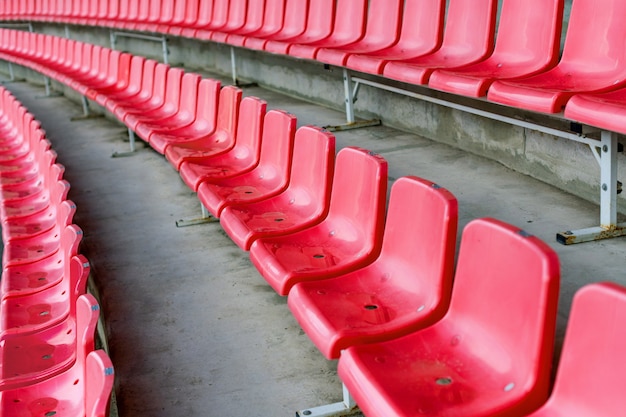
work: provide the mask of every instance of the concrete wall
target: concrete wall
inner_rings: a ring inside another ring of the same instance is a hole
[[[512,169],[533,177],[590,201],[600,202],[599,165],[587,145],[555,137],[424,101],[366,86],[362,86],[355,108],[359,118],[380,118],[385,125],[416,134],[495,160]],[[264,87],[306,100],[343,111],[344,107],[342,72],[340,68],[327,68],[319,63],[236,48],[236,71],[240,79],[255,82]],[[168,46],[170,64],[205,73],[215,73],[227,76],[231,74],[230,48],[222,45],[170,36]],[[546,117],[505,108],[482,100],[460,99],[455,96],[434,92],[425,88],[399,84],[418,93],[457,100],[461,103],[497,111],[508,116],[531,119],[561,128],[569,126],[567,122],[557,117]],[[71,26],[66,29],[64,25],[35,25],[35,31],[65,36],[110,47],[110,33],[108,29]],[[162,52],[160,43],[128,38],[119,38],[115,49],[160,59]],[[78,100],[78,96],[64,87],[65,94]],[[624,167],[625,156],[621,153],[618,158],[620,167]],[[624,196],[619,195],[619,203],[625,213]],[[624,168],[619,169],[619,180],[624,182]]]

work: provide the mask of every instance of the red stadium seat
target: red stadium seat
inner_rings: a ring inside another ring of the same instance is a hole
[[[220,213],[220,223],[226,232],[240,248],[248,251],[253,240],[263,237],[282,235],[301,230],[311,226],[320,221],[326,216],[329,206],[331,183],[334,168],[335,148],[335,136],[323,129],[312,126],[303,126],[296,132],[292,166],[288,187],[285,191],[273,197],[253,203],[227,206]]]
[[[384,223],[387,182],[387,163],[383,158],[363,149],[350,147],[342,149],[338,154],[335,168],[328,215],[319,223],[304,230],[283,236],[263,238],[254,241],[250,249],[251,260],[260,273],[279,295],[287,295],[292,286],[299,282],[331,278],[360,268],[374,261],[380,252]]]
[[[103,92],[104,91],[97,91],[93,99],[102,106],[105,106],[107,101],[112,100],[118,100],[131,97],[139,93],[141,89],[144,68],[145,58],[137,55],[131,57],[128,75],[128,82],[124,84],[120,84],[116,87]]]
[[[157,136],[153,137],[151,145],[160,152],[160,149],[164,149],[164,153],[169,162],[174,166],[176,170],[180,170],[182,164],[187,158],[196,157],[205,157],[220,154],[232,149],[235,144],[238,121],[242,116],[240,116],[240,107],[242,92],[239,88],[232,86],[225,86],[219,93],[219,103],[217,107],[209,102],[205,102],[205,108],[211,112],[209,117],[214,117],[213,112],[217,111],[217,119],[213,121],[213,128],[209,133],[187,140],[179,137],[175,140],[167,141],[160,146],[157,142]],[[211,100],[215,100],[215,96],[211,96]]]
[[[104,100],[104,105],[111,113],[115,114],[115,109],[127,105],[140,104],[150,99],[154,86],[155,78],[164,83],[164,77],[168,67],[166,65],[157,63],[155,60],[148,59],[143,62],[141,81],[141,85],[138,91],[135,91],[135,88],[130,88],[128,92],[116,94],[100,98],[100,100]],[[159,73],[155,72],[157,67],[159,67]],[[122,117],[123,113],[122,111],[119,117]],[[99,101],[98,96],[95,101]]]
[[[480,97],[485,96],[490,85],[497,79],[510,79],[531,76],[555,65],[558,60],[564,4],[563,0],[509,0],[505,0],[502,7],[494,52],[490,57],[481,62],[452,70],[435,70],[429,81],[429,87],[467,96]],[[542,10],[541,14],[536,12]]]
[[[307,334],[326,358],[337,359],[343,349],[353,345],[385,341],[408,334],[431,325],[440,319],[447,311],[453,279],[458,213],[458,202],[451,193],[429,181],[413,177],[401,177],[392,186],[381,254],[373,263],[363,268],[332,279],[299,283],[293,286],[288,297],[288,304],[294,316]]]
[[[570,97],[577,93],[588,93],[603,92],[623,87],[626,82],[626,56],[622,53],[626,47],[626,27],[620,18],[626,13],[626,2],[614,0],[601,1],[576,0],[572,5],[564,47],[561,59],[557,66],[547,71],[522,80],[508,81],[495,81],[488,92],[488,100],[511,106],[546,113],[557,113],[562,111]]]
[[[226,43],[237,46],[243,46],[246,38],[249,37],[262,36],[267,31],[266,24],[271,27],[270,22],[278,22],[277,18],[282,16],[284,12],[284,6],[285,0],[267,0],[260,2],[253,1],[248,6],[248,14],[246,20],[246,25],[239,31],[230,33],[226,40]]]
[[[164,131],[189,125],[193,121],[198,95],[198,88],[201,77],[199,74],[188,72],[183,75],[178,92],[179,98],[173,97],[170,98],[174,107],[171,115],[167,117],[149,118],[150,119],[139,118],[139,122],[135,124],[134,129],[138,136],[147,141],[153,132]]]
[[[265,116],[267,104],[263,101],[254,97],[246,97],[241,102],[235,136],[230,140],[234,141],[234,146],[225,152],[215,152],[214,148],[208,146],[208,151],[203,151],[201,147],[194,150],[190,147],[184,148],[187,156],[183,156],[180,148],[177,152],[180,159],[179,172],[183,180],[192,190],[197,191],[200,184],[207,178],[226,178],[246,172],[254,168],[258,163],[261,144],[261,137],[264,125],[263,120]]]
[[[213,1],[187,0],[185,11],[185,16],[183,22],[178,26],[171,26],[167,32],[174,35],[184,35],[189,37],[193,37],[194,27],[201,26],[209,22],[212,14]]]
[[[205,178],[197,190],[198,196],[203,205],[214,217],[219,218],[223,208],[229,205],[258,201],[275,195],[283,191],[288,185],[291,168],[297,118],[286,112],[278,110],[271,110],[265,117],[258,164],[251,170],[229,178]]]
[[[320,49],[315,56],[316,60],[329,64],[340,66],[344,66],[348,58],[352,54],[360,54],[379,51],[387,48],[396,43],[399,39],[402,10],[404,0],[369,0],[367,23],[364,36],[358,41],[342,46],[326,48],[326,47]]]
[[[405,0],[400,35],[398,43],[376,52],[369,52],[365,55],[359,54],[350,55],[345,66],[351,69],[372,74],[382,74],[383,68],[387,60],[405,60],[432,53],[441,46],[446,2],[442,0]]]
[[[302,34],[306,27],[308,11],[307,1],[302,4],[303,2],[296,0],[286,0],[285,10],[285,14],[282,27],[280,31],[268,37],[263,40],[259,39],[252,39],[246,42],[246,47],[252,49],[264,50],[266,45],[270,40],[277,41],[284,41],[289,40]]]
[[[222,28],[228,23],[229,13],[229,8],[230,0],[213,0],[212,11],[211,17],[209,21],[194,31],[193,36],[194,38],[199,39],[209,40],[213,32]],[[203,18],[201,14],[199,18]],[[236,2],[242,0],[235,0]],[[202,5],[202,1],[199,3]]]
[[[52,256],[35,263],[3,268],[2,277],[0,283],[2,290],[2,299],[6,299],[12,297],[21,297],[28,296],[47,289],[57,285],[66,277],[65,272],[67,261],[78,252],[78,247],[82,238],[82,233],[76,233],[76,229],[70,228],[66,228],[65,232],[61,236],[61,245],[62,249]]]
[[[110,360],[103,350],[93,351],[93,335],[96,327],[98,315],[98,307],[91,295],[82,296],[91,301],[91,305],[85,307],[92,312],[86,331],[80,336],[82,340],[92,339],[91,346],[82,347],[77,351],[76,360],[70,369],[51,378],[28,386],[0,392],[0,407],[6,415],[16,416],[37,415],[42,416],[63,415],[101,417],[107,417],[109,413],[109,405],[114,379],[114,371]]]
[[[314,59],[317,52],[321,47],[332,48],[336,48],[356,42],[363,37],[365,28],[367,0],[337,0],[336,5],[333,30],[331,35],[315,42],[308,42],[305,44],[293,44],[288,51],[289,55],[296,57],[310,59]]]
[[[110,54],[108,72],[106,78],[103,82],[98,85],[90,86],[83,90],[85,95],[88,99],[95,100],[97,94],[101,93],[105,94],[126,89],[130,80],[131,63],[132,55],[127,53],[114,53],[115,51]]]
[[[73,313],[73,306],[78,296],[85,293],[89,272],[88,263],[79,262],[74,265],[70,260],[74,255],[62,248],[58,251],[69,257],[63,259],[64,270],[62,279],[56,284],[36,292],[8,297],[4,297],[0,305],[0,331],[4,334],[27,334],[42,330],[57,324]],[[68,225],[62,233],[67,236],[62,240],[71,242],[72,235],[79,235],[83,232],[75,225]]]
[[[193,121],[190,125],[166,131],[153,132],[149,138],[149,142],[152,147],[163,155],[168,146],[172,144],[176,144],[185,141],[195,141],[213,133],[216,129],[217,119],[218,102],[220,95],[220,82],[213,79],[202,79],[198,86],[198,93],[196,102],[196,106],[193,110]],[[225,97],[232,87],[226,87],[224,90]],[[229,105],[224,102],[225,109]],[[233,96],[240,98],[240,94]],[[238,108],[238,103],[233,106]]]
[[[552,393],[547,403],[528,417],[564,417],[568,416],[587,417],[620,415],[626,407],[626,399],[623,394],[621,377],[626,370],[623,359],[623,353],[626,348],[626,340],[621,329],[626,318],[626,289],[613,283],[596,283],[585,286],[576,293],[568,320],[568,324],[560,360]]]
[[[248,4],[248,0],[231,0],[229,3],[227,23],[219,29],[210,33],[210,39],[215,42],[225,43],[224,42],[230,33],[234,33],[242,29],[246,23]]]
[[[305,31],[296,36],[280,40],[269,39],[264,46],[265,51],[273,53],[287,55],[289,49],[291,45],[297,43],[304,44],[316,42],[326,38],[332,33],[333,24],[335,17],[335,4],[334,0],[309,0],[309,5],[305,27]]]
[[[22,333],[14,333],[6,332],[0,335],[0,390],[5,390],[32,384],[51,377],[64,371],[72,366],[76,359],[77,353],[82,349],[78,344],[85,343],[93,347],[93,333],[87,335],[87,339],[80,338],[89,322],[88,318],[93,312],[84,308],[80,303],[85,300],[78,300],[79,294],[71,297],[65,296],[65,307],[58,303],[67,313],[55,323],[34,332]],[[76,256],[71,261],[73,274],[80,274],[85,287],[90,265],[83,256]],[[15,307],[17,298],[3,300],[3,307]],[[70,308],[70,302],[75,306]],[[6,310],[2,313],[12,312]],[[40,298],[45,299],[37,293]]]
[[[402,61],[390,61],[385,64],[383,71],[385,77],[413,84],[427,84],[430,76],[435,69],[442,68],[453,68],[477,62],[487,57],[493,49],[497,4],[497,0],[451,0],[448,9],[442,46],[437,50],[429,54]]]
[[[228,43],[237,46],[246,46],[246,42],[263,42],[266,37],[274,35],[281,30],[285,14],[286,0],[266,0],[262,27],[257,31],[252,34],[244,36],[242,35],[233,35],[228,38]]]
[[[478,219],[468,224],[463,233],[449,310],[442,319],[430,327],[390,341],[350,347],[343,351],[339,360],[338,374],[364,414],[371,417],[413,416],[417,414],[456,416],[503,416],[524,415],[540,406],[548,396],[559,287],[559,262],[557,254],[545,243],[520,229],[493,219]]]
[[[123,120],[124,124],[131,129],[136,131],[138,124],[142,122],[156,122],[174,117],[177,112],[180,103],[181,87],[183,77],[185,73],[181,68],[170,68],[167,73],[165,87],[164,95],[161,100],[157,100],[153,100],[149,105],[140,107],[132,111],[127,111]],[[157,101],[161,101],[159,105],[153,106]]]
[[[112,103],[107,102],[107,108],[122,122],[126,115],[133,112],[141,112],[143,108],[147,111],[153,109],[158,109],[164,102],[167,75],[170,69],[167,64],[158,63],[154,66],[148,64],[148,60],[144,65],[144,73],[141,92],[131,98]]]
[[[622,88],[617,90],[599,94],[583,94],[575,95],[567,102],[564,114],[566,118],[585,124],[620,133],[626,134],[626,88]]]

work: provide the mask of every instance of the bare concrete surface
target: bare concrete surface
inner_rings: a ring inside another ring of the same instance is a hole
[[[66,178],[71,184],[70,198],[78,204],[75,222],[86,232],[82,250],[90,260],[100,292],[109,336],[110,352],[116,371],[116,394],[121,417],[160,416],[181,417],[208,416],[212,417],[293,416],[296,410],[341,400],[341,386],[336,374],[336,363],[326,361],[307,338],[289,312],[285,299],[273,292],[249,261],[248,254],[237,248],[217,223],[177,229],[174,220],[199,216],[199,202],[163,157],[140,143],[135,155],[125,158],[110,158],[113,152],[127,150],[124,127],[104,118],[70,122],[70,117],[81,114],[80,106],[64,97],[40,99],[43,88],[24,83],[6,85],[39,119],[66,169]],[[556,351],[560,347],[573,293],[586,283],[609,280],[625,284],[626,238],[565,247],[555,242],[555,232],[598,225],[599,207],[488,160],[448,146],[385,127],[374,127],[353,131],[336,133],[339,147],[356,145],[378,152],[389,161],[390,182],[403,175],[417,175],[437,182],[455,194],[459,201],[460,229],[474,218],[490,216],[518,225],[543,239],[558,252],[563,266]],[[256,87],[245,89],[245,94],[266,98],[270,107],[286,109],[297,116],[300,124],[340,124],[344,119],[343,114]]]

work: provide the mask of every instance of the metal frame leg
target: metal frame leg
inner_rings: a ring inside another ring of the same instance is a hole
[[[346,124],[331,126],[325,126],[326,129],[330,131],[340,131],[380,125],[381,123],[380,119],[375,119],[356,122],[354,112],[354,104],[357,100],[360,87],[360,82],[355,83],[354,90],[352,87],[352,78],[348,70],[344,67],[343,72],[344,98],[346,113]]]
[[[44,76],[44,81],[45,95],[43,96],[37,96],[37,98],[47,98],[63,96],[61,92],[53,92],[52,90],[50,78],[46,76]]]
[[[136,153],[136,139],[134,131],[129,127],[128,130],[127,128],[128,132],[129,148],[130,148],[129,152],[114,152],[112,155],[113,158],[132,156]]]
[[[200,218],[190,219],[180,219],[176,221],[176,226],[180,228],[185,227],[203,224],[210,223],[219,222],[219,219],[212,215],[201,202],[201,211],[202,215]]]
[[[339,417],[350,416],[360,414],[360,411],[356,403],[349,392],[344,383],[343,386],[343,400],[340,402],[316,407],[298,411],[296,413],[296,417]]]
[[[617,224],[617,198],[618,190],[617,167],[617,133],[608,131],[601,131],[600,157],[598,158],[600,165],[600,183],[601,187],[600,196],[600,226],[583,229],[573,230],[557,233],[557,241],[565,245],[622,236],[626,235],[626,223]]]

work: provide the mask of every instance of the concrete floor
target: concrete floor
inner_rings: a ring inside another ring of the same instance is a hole
[[[286,306],[286,299],[275,294],[250,263],[248,256],[232,242],[217,223],[176,229],[175,220],[200,215],[198,200],[163,157],[139,143],[137,154],[126,158],[110,158],[113,152],[127,150],[124,127],[104,118],[70,122],[70,117],[81,114],[80,106],[64,97],[40,99],[44,89],[23,82],[6,85],[42,123],[72,186],[70,196],[78,205],[75,221],[85,232],[83,252],[89,257],[101,296],[109,335],[110,353],[116,370],[119,413],[122,417],[156,416],[185,417],[293,416],[295,410],[341,400],[341,386],[336,374],[336,363],[326,361],[303,333]],[[390,180],[409,174],[428,178],[451,190],[459,200],[460,229],[473,218],[490,216],[518,225],[543,239],[558,252],[563,266],[556,350],[560,347],[573,293],[586,283],[609,280],[625,284],[626,238],[565,247],[555,242],[555,232],[598,225],[598,207],[490,161],[413,135],[383,127],[374,127],[336,134],[339,147],[357,145],[378,152],[389,161]],[[245,94],[266,98],[271,108],[283,108],[297,115],[300,124],[340,124],[344,119],[342,114],[255,87],[245,89]]]

